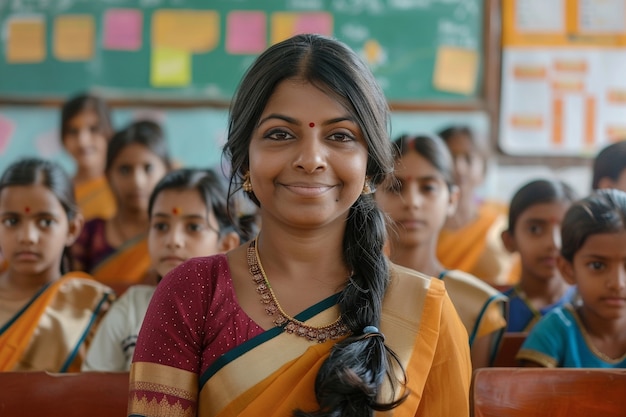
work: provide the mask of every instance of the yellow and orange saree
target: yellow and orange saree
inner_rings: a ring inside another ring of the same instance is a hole
[[[505,248],[500,238],[501,232],[507,228],[506,206],[496,203],[485,202],[480,206],[477,219],[469,224],[457,230],[443,229],[439,235],[437,250],[437,257],[446,268],[452,270],[460,270],[475,276],[492,285],[500,285],[509,283],[512,264],[512,256]]]
[[[116,208],[116,204],[115,199],[109,187],[106,177],[103,176],[96,179],[76,184],[74,188],[77,202],[81,212],[86,220],[97,218],[109,219],[115,214]]]
[[[285,332],[277,326],[260,334],[233,348],[219,358],[200,374],[155,362],[139,361],[132,364],[128,416],[192,416],[209,417],[244,416],[291,416],[295,408],[309,411],[317,408],[313,387],[318,370],[336,341],[319,344]],[[393,266],[391,282],[383,303],[383,314],[380,327],[386,338],[386,342],[399,357],[406,371],[409,396],[401,405],[388,414],[395,417],[414,416],[462,417],[469,415],[469,390],[471,371],[467,334],[446,292],[442,282],[401,267]],[[325,301],[308,309],[296,318],[313,326],[332,321],[338,315],[338,306],[334,302],[330,305]]]
[[[85,352],[85,342],[97,321],[105,312],[113,298],[112,290],[93,280],[86,274],[79,272],[71,272],[45,287],[6,323],[0,329],[0,371],[25,371],[78,372]]]
[[[117,248],[115,252],[99,263],[91,272],[92,276],[97,280],[106,284],[117,284],[121,283],[134,284],[138,284],[144,282],[149,272],[151,263],[146,237],[144,236],[132,240]]]

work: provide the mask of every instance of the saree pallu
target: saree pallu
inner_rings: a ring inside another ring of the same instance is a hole
[[[288,333],[277,327],[269,330],[241,344],[220,357],[202,375],[157,363],[135,362],[131,368],[129,403],[129,416],[198,416],[202,417],[255,416],[273,417],[293,415],[294,410],[312,411],[318,408],[314,392],[314,384],[320,367],[329,354],[336,341],[318,344]],[[467,334],[446,292],[442,282],[401,267],[392,266],[392,279],[385,296],[380,327],[385,336],[387,345],[398,355],[407,375],[406,384],[410,394],[401,405],[389,412],[379,414],[397,417],[420,416],[469,416],[469,390],[471,371]],[[333,303],[330,307],[322,302],[295,317],[313,326],[331,322],[338,316],[338,306]],[[385,402],[394,397],[390,386],[384,386],[380,400]],[[404,392],[400,386],[395,393],[395,399]],[[402,379],[401,372],[394,368],[397,378]]]
[[[120,283],[135,284],[142,283],[147,276],[151,265],[151,261],[148,250],[147,237],[141,236],[126,243],[118,248],[111,254],[94,267],[91,274],[95,279],[106,284],[116,284]]]
[[[105,312],[113,298],[113,292],[107,287],[93,280],[86,274],[79,272],[71,272],[43,288],[11,319],[0,330],[0,371],[26,371],[79,372],[86,348],[86,343],[98,320]]]
[[[494,358],[507,325],[508,305],[508,298],[503,294],[479,279],[473,276],[457,270],[443,272],[439,278],[444,280],[447,291],[468,333],[470,348],[475,340],[492,334],[489,356],[491,362]]]
[[[77,203],[86,221],[95,218],[109,219],[115,214],[116,208],[116,204],[114,196],[108,184],[106,177],[102,177],[78,184],[74,187]]]
[[[501,232],[507,228],[506,208],[500,204],[487,202],[480,206],[477,219],[471,223],[457,230],[443,229],[439,234],[437,250],[437,257],[446,268],[464,271],[490,284],[499,285],[506,284],[510,279],[512,264],[511,254],[505,248],[501,240]]]

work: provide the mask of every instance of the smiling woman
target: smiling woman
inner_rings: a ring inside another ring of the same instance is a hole
[[[129,416],[235,415],[244,416],[372,416],[376,410],[391,410],[390,415],[468,416],[470,366],[467,336],[441,282],[391,264],[382,252],[386,236],[385,220],[370,192],[394,170],[388,132],[388,106],[371,72],[355,53],[338,41],[315,35],[300,35],[274,45],[258,57],[244,77],[230,109],[229,133],[224,152],[231,162],[231,192],[241,188],[258,205],[262,227],[258,237],[222,255],[189,260],[173,270],[160,283],[150,305],[137,344],[131,372]]]

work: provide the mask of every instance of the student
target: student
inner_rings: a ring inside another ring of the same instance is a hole
[[[486,151],[468,126],[450,126],[439,133],[451,152],[455,169],[454,180],[459,188],[459,200],[455,214],[448,219],[439,236],[437,255],[446,268],[465,271],[493,285],[503,285],[509,283],[509,276],[513,260],[501,243],[500,234],[506,227],[506,205],[495,202],[477,199],[476,191],[484,182],[486,171]]]
[[[72,254],[77,266],[82,270],[91,274],[99,281],[111,284],[123,283],[134,284],[144,282],[155,283],[155,278],[150,279],[148,273],[150,262],[146,237],[149,228],[148,209],[149,196],[157,182],[170,170],[170,160],[162,130],[157,123],[149,121],[137,121],[115,134],[108,147],[106,169],[107,178],[116,199],[117,210],[115,216],[107,220],[99,218],[87,222],[83,231],[72,248]]]
[[[575,193],[568,185],[562,182],[541,179],[529,182],[520,188],[513,197],[510,204],[508,229],[502,233],[502,241],[509,251],[520,253],[521,273],[517,284],[505,292],[509,299],[509,312],[507,332],[528,332],[542,316],[551,310],[572,300],[575,295],[575,288],[571,287],[561,278],[557,266],[557,260],[560,248],[560,226],[566,211],[576,198]]]
[[[227,251],[239,245],[240,239],[230,218],[226,192],[215,173],[211,171],[188,169],[180,169],[169,173],[157,184],[150,198],[149,213],[151,226],[148,236],[148,243],[153,268],[158,275],[159,280],[171,270],[189,258],[210,255]],[[129,371],[137,336],[150,301],[156,286],[136,285],[130,287],[113,306],[107,314],[99,327],[82,368],[83,370],[112,371]]]
[[[568,304],[558,307],[542,319],[531,331],[516,358],[529,366],[558,367],[626,368],[626,193],[619,190],[609,189],[600,191],[573,204],[565,216],[561,233],[563,243],[558,263],[562,276],[571,284],[577,286],[580,301],[577,305]]]
[[[604,147],[597,155],[593,163],[592,190],[609,188],[613,188],[626,191],[626,141],[620,141]]]
[[[476,277],[458,270],[446,270],[437,258],[436,251],[438,235],[448,216],[453,215],[458,197],[458,190],[452,180],[452,160],[447,148],[438,136],[401,136],[393,142],[396,162],[395,177],[376,190],[376,199],[380,207],[390,216],[391,228],[389,233],[390,258],[393,262],[445,281],[446,288],[468,332],[473,368],[489,366],[506,325],[506,297]]]
[[[259,205],[261,232],[255,239],[225,254],[190,260],[170,272],[158,286],[139,335],[131,369],[129,416],[229,415],[248,416],[324,415],[371,416],[375,410],[391,409],[390,415],[467,416],[471,367],[466,332],[445,291],[443,283],[407,269],[390,265],[383,253],[386,223],[370,192],[394,170],[387,130],[389,113],[385,98],[366,65],[343,43],[317,35],[299,35],[276,44],[260,55],[246,73],[232,102],[225,153],[232,163],[231,188],[242,189]]]
[[[94,218],[101,218],[108,219],[116,212],[115,199],[109,187],[105,174],[106,155],[108,142],[113,133],[109,109],[105,101],[100,97],[90,94],[81,94],[69,99],[63,106],[61,110],[61,138],[63,146],[73,159],[76,166],[76,170],[73,180],[77,202],[83,216],[87,220]]]
[[[9,166],[0,179],[0,248],[8,263],[8,267],[0,276],[0,371],[40,371],[63,372],[80,370],[87,338],[97,318],[101,317],[112,299],[112,291],[81,272],[70,272],[65,249],[78,237],[83,221],[75,202],[71,180],[57,164],[39,159],[23,159]]]

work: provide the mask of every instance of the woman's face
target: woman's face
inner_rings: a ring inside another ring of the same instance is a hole
[[[349,209],[361,194],[365,183],[368,150],[360,127],[346,108],[336,100],[308,82],[290,79],[279,83],[267,104],[253,133],[249,149],[249,172],[254,194],[259,201],[264,227],[273,222],[279,222],[297,228],[316,228],[331,224],[339,224],[344,227]]]
[[[86,168],[93,169],[94,166],[104,167],[106,156],[108,140],[102,132],[100,126],[100,122],[98,116],[94,111],[88,110],[84,110],[76,115],[67,122],[66,129],[66,133],[62,139],[63,144],[65,148],[75,161],[79,168]]]

